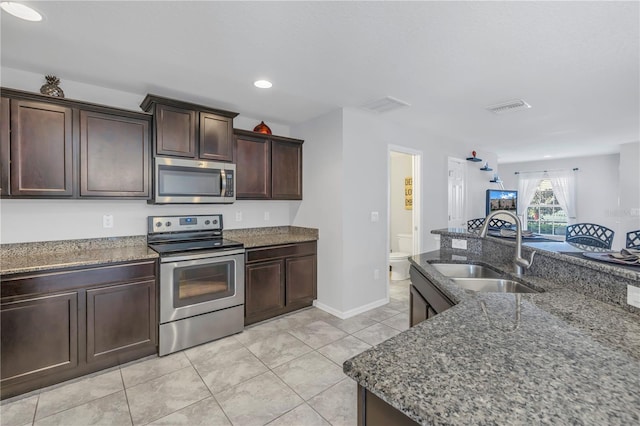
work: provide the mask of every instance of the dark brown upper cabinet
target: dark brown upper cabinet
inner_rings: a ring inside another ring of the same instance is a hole
[[[28,92],[2,88],[2,127],[0,131],[0,185],[2,197],[29,198],[103,198],[148,199],[150,194],[150,138],[151,114],[129,111],[78,101],[51,97]]]
[[[9,161],[10,153],[9,149],[10,145],[10,99],[3,97],[0,100],[0,195],[5,195],[9,193]]]
[[[258,137],[242,134],[236,129],[235,155],[236,163],[236,199],[271,199],[271,145],[269,139],[262,137]]]
[[[93,196],[136,197],[145,198],[149,197],[150,181],[150,153],[149,120],[91,111],[80,111],[80,196]]]
[[[10,195],[23,196],[67,197],[73,196],[73,170],[72,166],[74,157],[72,127],[73,109],[68,106],[18,99],[11,99],[10,178]]]
[[[148,94],[141,104],[142,109],[153,114],[155,118],[155,155],[196,158],[219,161],[233,162],[233,120],[239,113],[215,109],[208,107]]]
[[[283,199],[298,200],[302,199],[302,143],[273,139],[271,143],[272,187],[272,199]]]
[[[236,199],[267,199],[302,200],[302,148],[303,140],[264,134],[238,129],[234,129],[235,137],[236,185]]]

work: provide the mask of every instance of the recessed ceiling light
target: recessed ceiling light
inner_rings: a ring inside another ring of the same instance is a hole
[[[258,80],[254,82],[254,86],[265,89],[270,88],[272,87],[272,83],[270,81],[266,80]]]
[[[0,6],[3,10],[12,15],[21,19],[29,21],[37,22],[42,20],[42,15],[32,8],[23,4],[15,2],[0,2]]]
[[[543,158],[550,158],[553,156],[551,155],[544,155]]]

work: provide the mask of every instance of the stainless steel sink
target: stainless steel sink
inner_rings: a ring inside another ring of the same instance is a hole
[[[493,270],[479,265],[467,264],[455,264],[435,263],[430,265],[443,275],[447,277],[464,278],[499,278],[503,275]]]
[[[512,280],[497,278],[458,278],[452,277],[451,280],[458,286],[462,288],[478,292],[514,293],[535,293],[538,292],[518,282]]]

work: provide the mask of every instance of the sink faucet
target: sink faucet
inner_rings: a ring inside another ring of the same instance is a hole
[[[514,273],[519,276],[523,275],[525,267],[527,270],[532,264],[535,252],[532,252],[530,260],[524,259],[522,256],[522,225],[520,220],[513,212],[502,210],[498,210],[489,214],[485,219],[479,234],[480,237],[486,237],[489,227],[490,219],[497,215],[506,215],[514,219],[516,224],[516,248],[514,260]]]

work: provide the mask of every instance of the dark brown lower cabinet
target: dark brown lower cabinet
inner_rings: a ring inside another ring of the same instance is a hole
[[[15,381],[36,374],[54,374],[76,368],[78,364],[78,292],[65,293],[31,298],[13,302],[3,303],[0,317],[1,331],[1,373],[4,393],[5,382]]]
[[[317,295],[317,250],[316,241],[274,246],[246,250],[245,291],[245,325],[254,323],[305,307],[311,306]]]
[[[375,395],[358,384],[358,401],[357,406],[358,415],[357,426],[414,426],[419,424]]]
[[[278,315],[285,307],[284,269],[283,260],[276,260],[246,265],[245,279],[246,285],[246,291],[245,318],[251,319],[264,318]]]
[[[428,315],[429,305],[415,288],[411,284],[410,289],[410,326],[412,327],[417,324],[428,319]]]
[[[454,305],[454,303],[449,299],[428,279],[413,266],[411,266],[410,271],[411,286],[410,287],[410,326],[412,327],[417,324],[438,314]]]
[[[149,280],[87,290],[87,362],[94,362],[101,359],[108,358],[118,353],[144,347],[155,346],[155,337],[157,326],[155,320],[155,281]]]
[[[0,313],[1,340],[0,353],[0,394],[3,399],[146,356],[157,353],[157,286],[155,261],[140,261],[85,269],[49,271],[3,276],[1,290]]]

